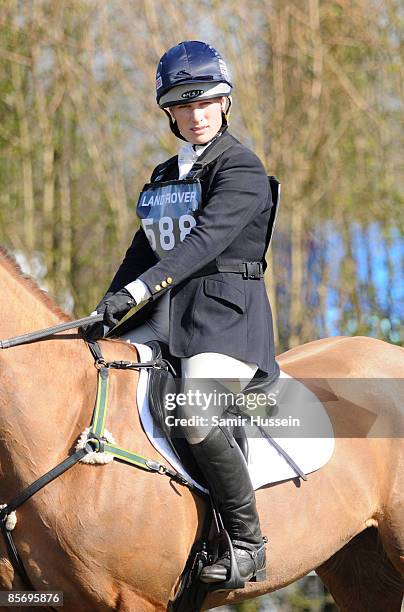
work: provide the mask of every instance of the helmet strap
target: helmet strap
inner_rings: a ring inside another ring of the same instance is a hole
[[[163,110],[169,119],[170,128],[176,137],[186,142],[188,141],[181,135],[181,134],[178,128],[178,126],[176,122],[173,118],[169,110],[168,110],[164,108],[161,110]]]
[[[226,122],[226,126],[228,123],[228,122],[232,105],[232,100],[231,96],[227,96],[227,105],[226,109],[223,114],[224,115],[224,119]]]

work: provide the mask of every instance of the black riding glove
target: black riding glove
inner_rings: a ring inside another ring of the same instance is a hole
[[[107,299],[106,303],[106,307],[104,311],[104,317],[103,324],[111,328],[116,325],[131,308],[136,305],[136,302],[132,295],[124,288],[119,291]]]
[[[109,328],[105,327],[102,321],[97,322],[88,324],[82,327],[82,331],[85,337],[89,340],[95,341],[100,339],[104,337],[107,332]],[[111,292],[107,292],[102,299],[98,304],[94,310],[99,314],[103,314],[105,310],[107,300],[115,293]]]

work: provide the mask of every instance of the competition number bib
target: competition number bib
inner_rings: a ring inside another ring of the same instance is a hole
[[[195,213],[200,208],[202,193],[199,179],[186,179],[182,180],[146,184],[141,193],[137,206],[137,214],[152,249],[160,260],[168,254],[178,243],[182,242],[196,224]]]

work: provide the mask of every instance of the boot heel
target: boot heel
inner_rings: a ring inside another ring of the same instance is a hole
[[[253,581],[256,582],[262,582],[266,580],[266,568],[262,568],[261,570],[257,571],[255,575],[252,579],[251,582]]]

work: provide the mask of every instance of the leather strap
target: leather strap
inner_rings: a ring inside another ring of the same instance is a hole
[[[199,178],[205,167],[217,159],[220,155],[239,142],[229,133],[225,132],[212,142],[193,165],[186,178]]]
[[[263,278],[264,274],[264,267],[262,262],[249,262],[227,263],[217,262],[215,261],[208,264],[191,276],[195,278],[220,272],[223,273],[235,273],[242,274],[244,279],[253,279],[258,280]]]
[[[52,481],[69,469],[88,453],[93,451],[93,448],[86,445],[87,446],[77,451],[73,454],[69,456],[44,475],[40,477],[28,486],[21,492],[14,496],[0,512],[0,523],[7,519],[8,514],[14,511],[37,492]]]

